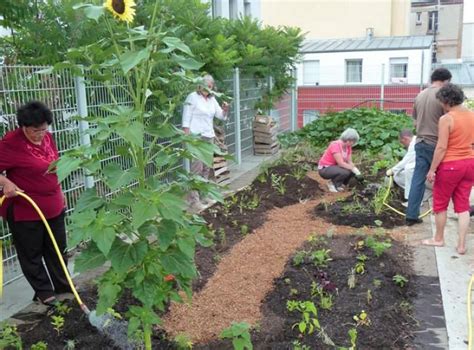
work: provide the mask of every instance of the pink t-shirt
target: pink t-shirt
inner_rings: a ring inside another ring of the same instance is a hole
[[[341,154],[344,161],[347,162],[351,159],[352,148],[349,144],[344,152],[343,141],[339,140],[330,142],[328,147],[319,161],[318,165],[320,168],[337,165],[337,163],[334,157],[334,154],[339,153]]]

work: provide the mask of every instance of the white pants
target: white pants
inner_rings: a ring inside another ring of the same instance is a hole
[[[411,188],[411,184],[414,172],[414,168],[406,168],[393,175],[394,181],[398,186],[404,189],[404,196],[406,200],[408,200],[409,194]],[[428,182],[426,182],[425,185],[426,186],[423,201],[425,201],[432,196],[432,185]]]

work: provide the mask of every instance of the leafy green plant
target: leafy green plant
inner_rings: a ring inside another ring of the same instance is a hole
[[[330,249],[320,249],[311,253],[310,257],[315,266],[320,267],[326,267],[329,261],[332,261],[332,258],[330,256]]]
[[[63,302],[58,302],[55,306],[55,311],[60,315],[64,316],[68,314],[72,309],[72,308],[65,303]]]
[[[381,159],[379,160],[378,160],[372,165],[371,170],[372,175],[377,175],[380,170],[389,168],[393,163],[391,160],[387,159]]]
[[[226,233],[224,229],[222,227],[218,229],[217,233],[219,241],[221,245],[225,245],[226,243]]]
[[[18,350],[22,350],[22,341],[18,333],[16,325],[11,325],[6,322],[2,322],[0,325],[0,349],[11,347]]]
[[[307,252],[305,251],[299,251],[294,255],[293,260],[293,262],[294,266],[298,266],[302,264],[303,263],[306,256],[307,256]]]
[[[174,339],[174,341],[176,344],[178,350],[185,350],[192,349],[193,345],[193,344],[190,337],[186,334],[178,334]]]
[[[354,315],[353,318],[356,322],[358,327],[359,326],[367,326],[367,327],[371,325],[371,321],[369,318],[367,313],[363,310],[358,314]]]
[[[382,285],[382,281],[380,279],[376,279],[376,277],[372,282],[373,285],[378,288],[379,287]]]
[[[366,293],[366,296],[367,304],[370,304],[371,303],[373,298],[372,291],[371,289],[368,289]]]
[[[220,339],[231,339],[233,344],[234,350],[242,350],[246,349],[251,350],[253,349],[253,345],[252,345],[249,331],[250,327],[249,323],[243,322],[237,323],[233,322],[231,326],[223,330],[220,335]]]
[[[302,343],[298,340],[296,340],[292,342],[293,350],[310,350],[312,349],[308,346],[304,344],[300,344]]]
[[[307,173],[307,169],[306,169],[302,166],[294,166],[291,171],[291,176],[295,178],[295,179],[299,181],[305,178]]]
[[[386,159],[391,159],[395,157],[401,157],[405,151],[399,141],[399,130],[406,128],[413,128],[413,123],[409,116],[402,114],[396,114],[376,109],[351,109],[339,112],[330,112],[325,114],[325,116],[307,125],[303,128],[295,133],[300,139],[310,142],[314,146],[318,148],[325,149],[330,141],[336,140],[349,124],[360,133],[360,139],[356,147],[362,149],[372,155],[376,154],[381,155]]]
[[[365,245],[373,251],[376,257],[380,257],[386,251],[391,248],[392,245],[389,239],[388,239],[384,241],[378,241],[372,236],[368,236],[365,240]]]
[[[49,345],[45,342],[43,341],[39,341],[31,345],[31,350],[47,350],[48,346]]]
[[[298,290],[295,288],[291,288],[289,293],[290,297],[293,296],[295,296],[299,294]]]
[[[287,300],[287,308],[289,312],[297,311],[301,313],[301,321],[293,325],[293,328],[297,326],[300,333],[303,334],[312,334],[317,328],[318,330],[321,328],[319,323],[317,309],[313,302],[309,301],[299,301]]]
[[[356,273],[360,274],[364,274],[366,270],[365,268],[365,264],[368,258],[365,254],[358,254],[356,258],[357,260],[357,262],[354,269]]]
[[[52,319],[51,323],[58,334],[59,335],[64,327],[64,325],[65,321],[63,316],[59,315],[52,315],[51,318]]]
[[[349,337],[351,345],[352,346],[348,349],[350,350],[354,350],[356,349],[356,345],[357,341],[358,333],[356,328],[351,328],[348,332]]]
[[[373,198],[371,204],[375,214],[378,215],[382,213],[382,212],[385,208],[384,202],[385,198],[388,188],[388,184],[383,186],[382,186],[378,189]],[[389,195],[386,199],[386,201],[390,201],[390,192]]]
[[[248,225],[242,224],[244,225],[241,225],[240,229],[240,233],[243,235],[247,235],[249,231],[249,229]]]
[[[394,283],[398,286],[402,288],[408,283],[408,279],[402,275],[398,274],[396,274],[392,279]]]
[[[271,174],[271,184],[273,189],[277,191],[280,195],[284,195],[286,192],[285,180],[286,178],[285,176],[281,176],[276,174]]]
[[[318,297],[319,299],[319,305],[322,309],[327,310],[333,309],[332,308],[333,304],[333,295],[329,294],[330,293],[325,292],[323,288],[315,282],[312,282],[311,287],[311,296],[314,297]]]

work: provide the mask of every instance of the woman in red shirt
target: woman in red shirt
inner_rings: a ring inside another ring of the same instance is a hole
[[[469,226],[469,214],[470,208],[469,199],[471,190],[474,183],[474,112],[463,106],[465,97],[463,91],[457,86],[453,84],[447,84],[437,92],[436,97],[441,102],[446,113],[439,119],[438,139],[431,166],[427,175],[427,181],[434,182],[433,191],[433,210],[435,214],[436,232],[432,239],[423,240],[422,244],[436,246],[444,246],[444,230],[447,219],[447,209],[451,198],[454,205],[454,210],[458,215],[458,227],[459,235],[457,249],[458,254],[466,254],[466,236]]]
[[[66,248],[65,212],[65,198],[63,194],[56,174],[48,171],[50,163],[58,159],[58,152],[52,136],[48,131],[48,127],[52,122],[52,112],[42,102],[32,101],[19,108],[17,114],[18,128],[6,134],[0,142],[0,172],[4,172],[6,176],[0,176],[0,185],[3,189],[3,193],[7,198],[0,209],[1,216],[7,220],[23,273],[35,292],[34,299],[48,305],[55,303],[55,293],[66,293],[71,291],[66,278],[45,227],[33,207],[24,199],[17,196],[16,191],[22,191],[29,195],[38,205],[43,212],[53,232],[64,259],[67,265]],[[42,258],[46,262],[47,272],[43,264]]]

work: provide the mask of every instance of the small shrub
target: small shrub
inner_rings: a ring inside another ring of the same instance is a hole
[[[251,342],[249,330],[251,326],[245,322],[237,323],[233,322],[231,326],[223,330],[220,335],[220,339],[231,339],[233,346],[235,350],[242,350],[246,349],[249,350],[253,350],[253,346]]]

